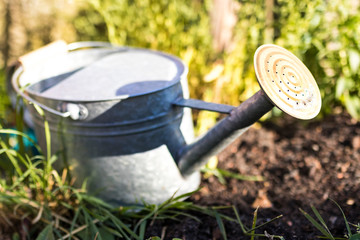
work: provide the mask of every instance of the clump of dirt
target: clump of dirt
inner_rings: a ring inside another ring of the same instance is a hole
[[[283,217],[259,229],[258,233],[266,232],[272,235],[279,235],[287,239],[314,239],[320,234],[298,209],[301,208],[310,213],[312,205],[316,207],[326,221],[329,228],[334,236],[344,236],[346,230],[344,220],[340,211],[330,199],[336,201],[342,208],[349,222],[356,224],[360,222],[360,124],[346,114],[331,115],[320,121],[298,121],[289,117],[284,117],[276,121],[266,122],[259,128],[252,127],[218,156],[219,162],[219,168],[245,175],[254,175],[263,176],[266,180],[261,182],[243,181],[227,177],[227,185],[221,184],[215,176],[202,179],[201,190],[193,195],[189,200],[196,204],[206,206],[234,206],[238,209],[241,219],[247,226],[251,226],[254,209],[258,207],[258,222],[262,223],[279,215]],[[164,240],[176,237],[186,239],[222,239],[216,219],[198,213],[201,223],[189,218],[184,218],[180,223],[174,222],[156,222],[148,231],[147,236],[164,236]],[[228,239],[250,239],[243,234],[239,225],[233,222],[225,221],[224,223]],[[229,209],[221,212],[235,218],[233,210]]]

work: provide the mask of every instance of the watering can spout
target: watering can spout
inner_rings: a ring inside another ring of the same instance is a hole
[[[261,88],[259,91],[236,108],[227,109],[229,115],[220,121],[204,135],[195,142],[180,149],[177,159],[178,165],[181,173],[185,177],[198,170],[207,162],[210,157],[217,154],[243,133],[254,123],[275,106],[293,117],[306,120],[313,118],[319,113],[321,106],[321,98],[319,90],[315,80],[310,72],[304,64],[294,55],[288,51],[275,45],[267,44],[258,48],[254,57],[254,64],[256,76]]]

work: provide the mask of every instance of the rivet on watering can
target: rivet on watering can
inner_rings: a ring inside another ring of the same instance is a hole
[[[85,106],[81,104],[67,103],[62,103],[58,105],[58,110],[64,113],[68,113],[69,117],[73,120],[82,120],[86,119],[88,115],[88,111],[86,107]]]

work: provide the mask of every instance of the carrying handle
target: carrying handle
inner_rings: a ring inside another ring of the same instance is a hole
[[[84,105],[72,103],[61,103],[58,107],[60,111],[56,110],[45,105],[35,100],[28,95],[24,93],[24,91],[18,87],[18,85],[16,81],[24,70],[22,66],[18,67],[20,68],[17,68],[13,75],[12,80],[12,85],[14,89],[18,94],[29,102],[29,103],[34,104],[38,106],[42,109],[48,112],[58,116],[60,117],[67,118],[69,117],[74,120],[85,120],[88,115],[88,111],[86,107]]]
[[[20,57],[18,61],[20,65],[13,74],[11,82],[14,89],[18,94],[31,103],[36,105],[48,112],[60,117],[67,118],[69,117],[74,120],[84,120],[88,115],[88,111],[86,107],[81,104],[69,103],[60,103],[57,110],[49,107],[37,101],[25,93],[18,85],[18,80],[20,76],[26,69],[30,69],[39,65],[43,61],[50,58],[54,57],[58,57],[66,54],[70,51],[74,51],[86,48],[115,48],[121,51],[129,49],[125,47],[117,47],[110,43],[106,42],[77,42],[69,44],[62,40],[58,40],[45,46],[38,49]]]
[[[38,106],[42,109],[48,112],[61,117],[66,118],[71,116],[70,112],[61,112],[51,108],[35,100],[28,95],[24,93],[24,91],[18,87],[17,79],[19,79],[20,75],[24,72],[24,68],[25,67],[21,66],[17,68],[14,73],[11,80],[12,86],[16,92],[18,94],[23,98],[27,100],[30,103],[34,104]]]
[[[19,89],[18,80],[23,72],[27,70],[37,66],[48,59],[58,57],[64,55],[68,53],[68,44],[64,41],[60,40],[51,43],[47,45],[20,57],[18,61],[20,65],[15,71],[12,77],[12,81],[11,82],[14,89],[18,94],[31,103],[37,105],[42,109],[48,112],[61,117],[65,118],[69,117],[74,120],[81,120],[86,118],[88,114],[87,109],[85,112],[84,107],[74,107],[75,104],[71,103],[67,104],[71,107],[63,107],[59,108],[66,111],[59,111],[49,107],[35,100],[28,95],[24,93],[23,89]]]

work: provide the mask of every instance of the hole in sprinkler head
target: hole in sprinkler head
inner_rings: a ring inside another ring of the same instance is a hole
[[[289,82],[286,83],[289,84]]]
[[[281,92],[281,90],[278,91]]]
[[[289,98],[286,99],[289,100]]]
[[[270,72],[270,70],[266,70],[269,72]]]
[[[281,83],[282,83],[281,79],[280,82]]]
[[[298,105],[298,102],[295,103]]]

